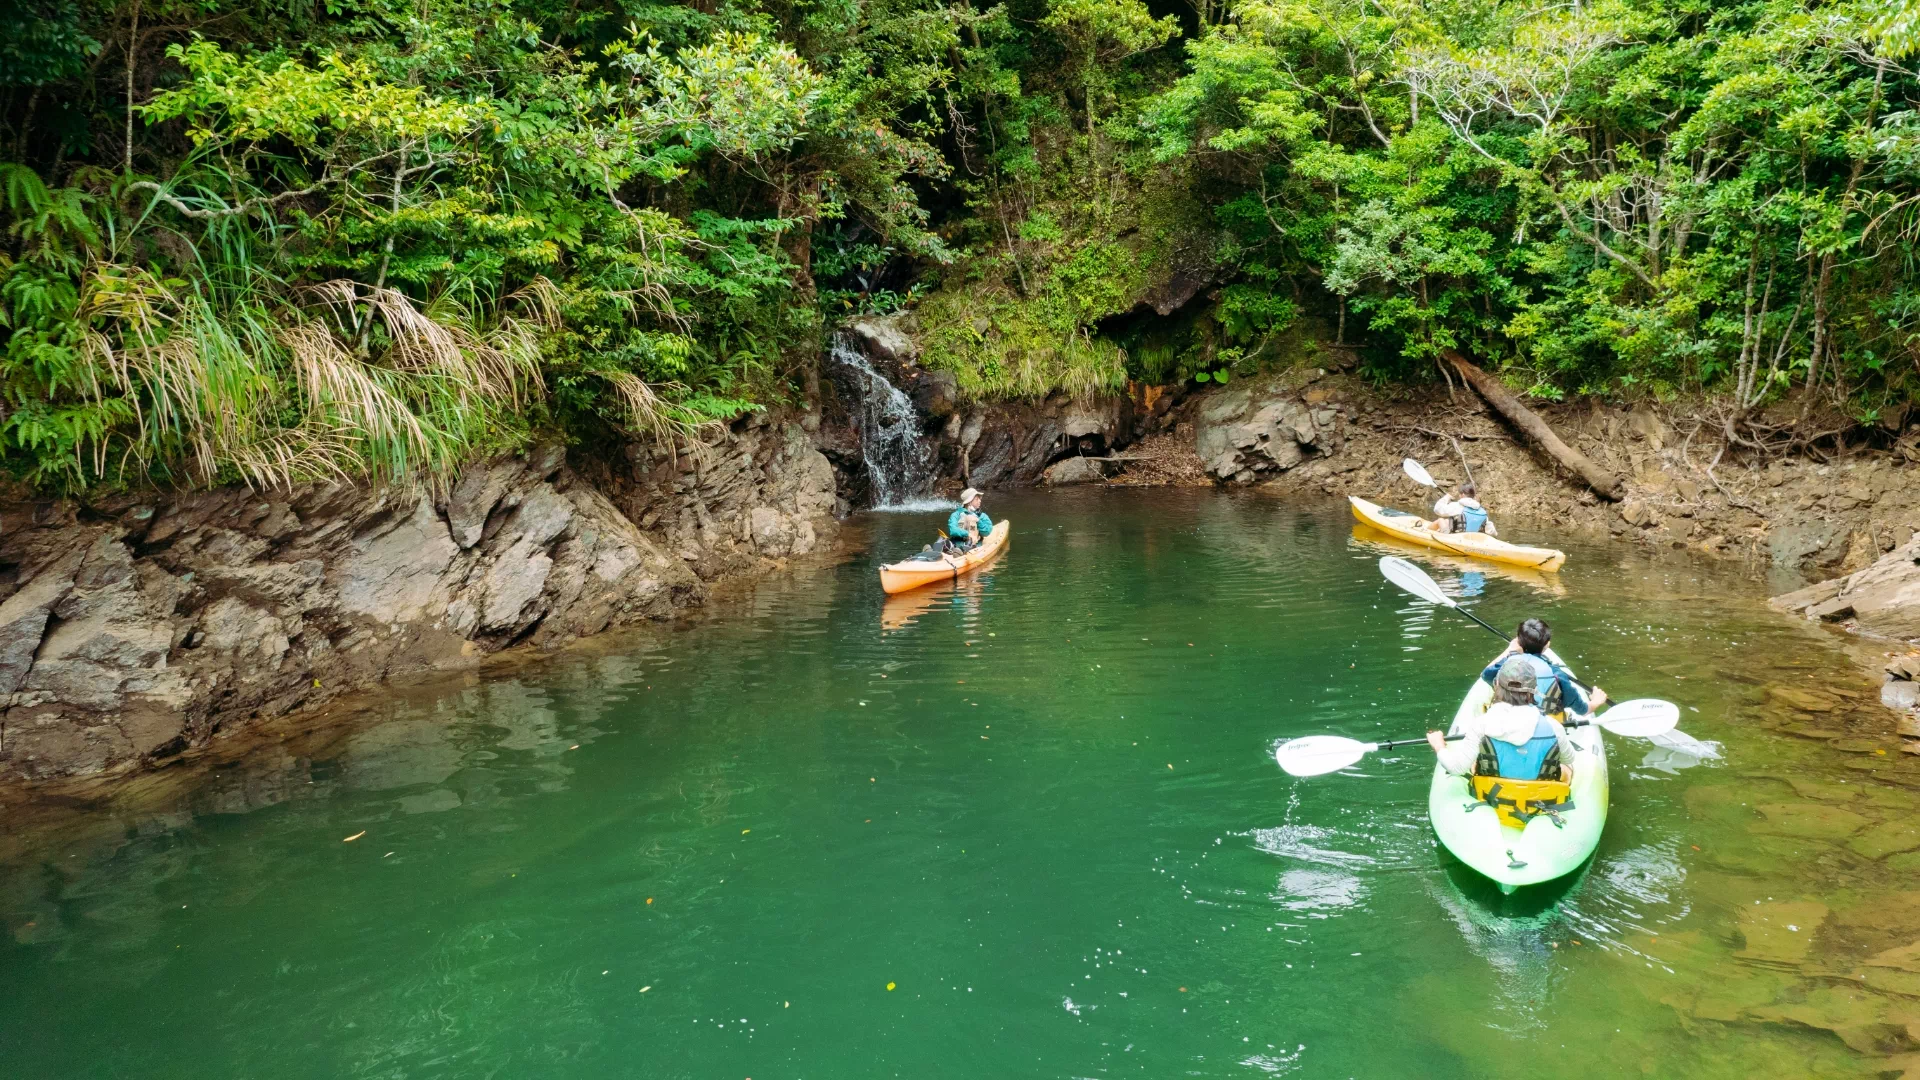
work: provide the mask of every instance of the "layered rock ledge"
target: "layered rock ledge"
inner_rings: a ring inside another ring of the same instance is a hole
[[[638,621],[666,618],[706,599],[711,581],[771,568],[819,549],[835,530],[834,472],[800,425],[761,419],[745,422],[695,453],[632,448],[623,462],[572,467],[558,446],[475,464],[443,490],[339,484],[276,492],[225,489],[162,498],[0,505],[0,782],[94,775],[165,761],[248,722],[287,714],[386,678],[469,666],[512,644],[550,646]]]

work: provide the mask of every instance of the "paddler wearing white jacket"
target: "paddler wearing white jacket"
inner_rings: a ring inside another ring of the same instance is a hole
[[[1571,761],[1574,751],[1562,725],[1546,715],[1535,705],[1536,673],[1528,657],[1512,656],[1503,664],[1494,681],[1494,702],[1482,713],[1470,717],[1462,726],[1463,738],[1448,743],[1441,731],[1430,731],[1426,737],[1444,768],[1451,773],[1463,776],[1485,771],[1489,758],[1499,763],[1499,775],[1526,780],[1554,778],[1540,775],[1556,748],[1559,763]],[[1571,768],[1562,764],[1557,779],[1571,781]]]
[[[1434,518],[1427,527],[1437,532],[1482,532],[1491,537],[1498,537],[1497,531],[1483,504],[1477,498],[1477,487],[1472,481],[1466,481],[1452,494],[1443,494],[1434,505]]]

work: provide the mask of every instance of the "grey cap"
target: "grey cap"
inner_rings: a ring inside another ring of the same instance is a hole
[[[1530,700],[1537,691],[1536,670],[1531,658],[1524,655],[1515,655],[1508,658],[1499,669],[1494,680],[1494,690],[1516,695],[1525,694]]]

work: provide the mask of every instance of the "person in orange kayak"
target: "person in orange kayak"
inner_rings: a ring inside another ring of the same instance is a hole
[[[1482,532],[1497,539],[1498,534],[1485,508],[1477,499],[1477,486],[1470,480],[1462,483],[1451,495],[1443,495],[1434,505],[1434,519],[1427,525],[1430,530],[1444,533],[1457,532]]]
[[[1571,760],[1573,751],[1563,726],[1540,710],[1536,703],[1536,673],[1530,657],[1517,655],[1506,658],[1494,680],[1494,700],[1485,711],[1473,716],[1463,725],[1465,738],[1449,743],[1440,731],[1430,731],[1426,737],[1444,768],[1457,775],[1488,775],[1521,780],[1572,780],[1572,768],[1563,762]]]
[[[949,516],[946,533],[953,550],[962,553],[978,545],[982,538],[992,531],[993,523],[988,515],[981,509],[982,493],[977,489],[969,487],[962,492],[959,504]]]
[[[981,541],[994,527],[990,517],[981,509],[982,493],[977,489],[969,487],[962,491],[960,503],[949,515],[946,529],[940,538],[912,558],[916,561],[932,561],[963,554],[978,546]]]

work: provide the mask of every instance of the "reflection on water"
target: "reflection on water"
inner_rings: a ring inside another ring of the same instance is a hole
[[[221,765],[148,777],[105,806],[14,814],[0,835],[0,1058],[19,1076],[1243,1076],[1484,1076],[1490,1061],[1552,1061],[1566,1076],[1872,1076],[1920,1063],[1920,774],[1862,681],[1817,633],[1770,617],[1740,572],[1575,545],[1560,588],[1428,560],[1442,586],[1497,626],[1545,612],[1569,663],[1618,694],[1681,701],[1686,730],[1725,745],[1719,762],[1616,743],[1613,814],[1593,862],[1570,880],[1508,897],[1439,851],[1423,819],[1431,756],[1422,746],[1375,754],[1346,774],[1294,781],[1272,767],[1274,741],[1319,730],[1367,739],[1406,737],[1443,722],[1497,641],[1383,584],[1336,504],[1307,510],[1201,492],[1077,492],[1006,499],[1024,525],[1020,558],[958,584],[884,600],[867,562],[765,583],[692,629],[600,639],[534,667],[381,698],[346,728],[293,736]],[[926,531],[910,514],[872,520],[876,551],[892,551]]]

